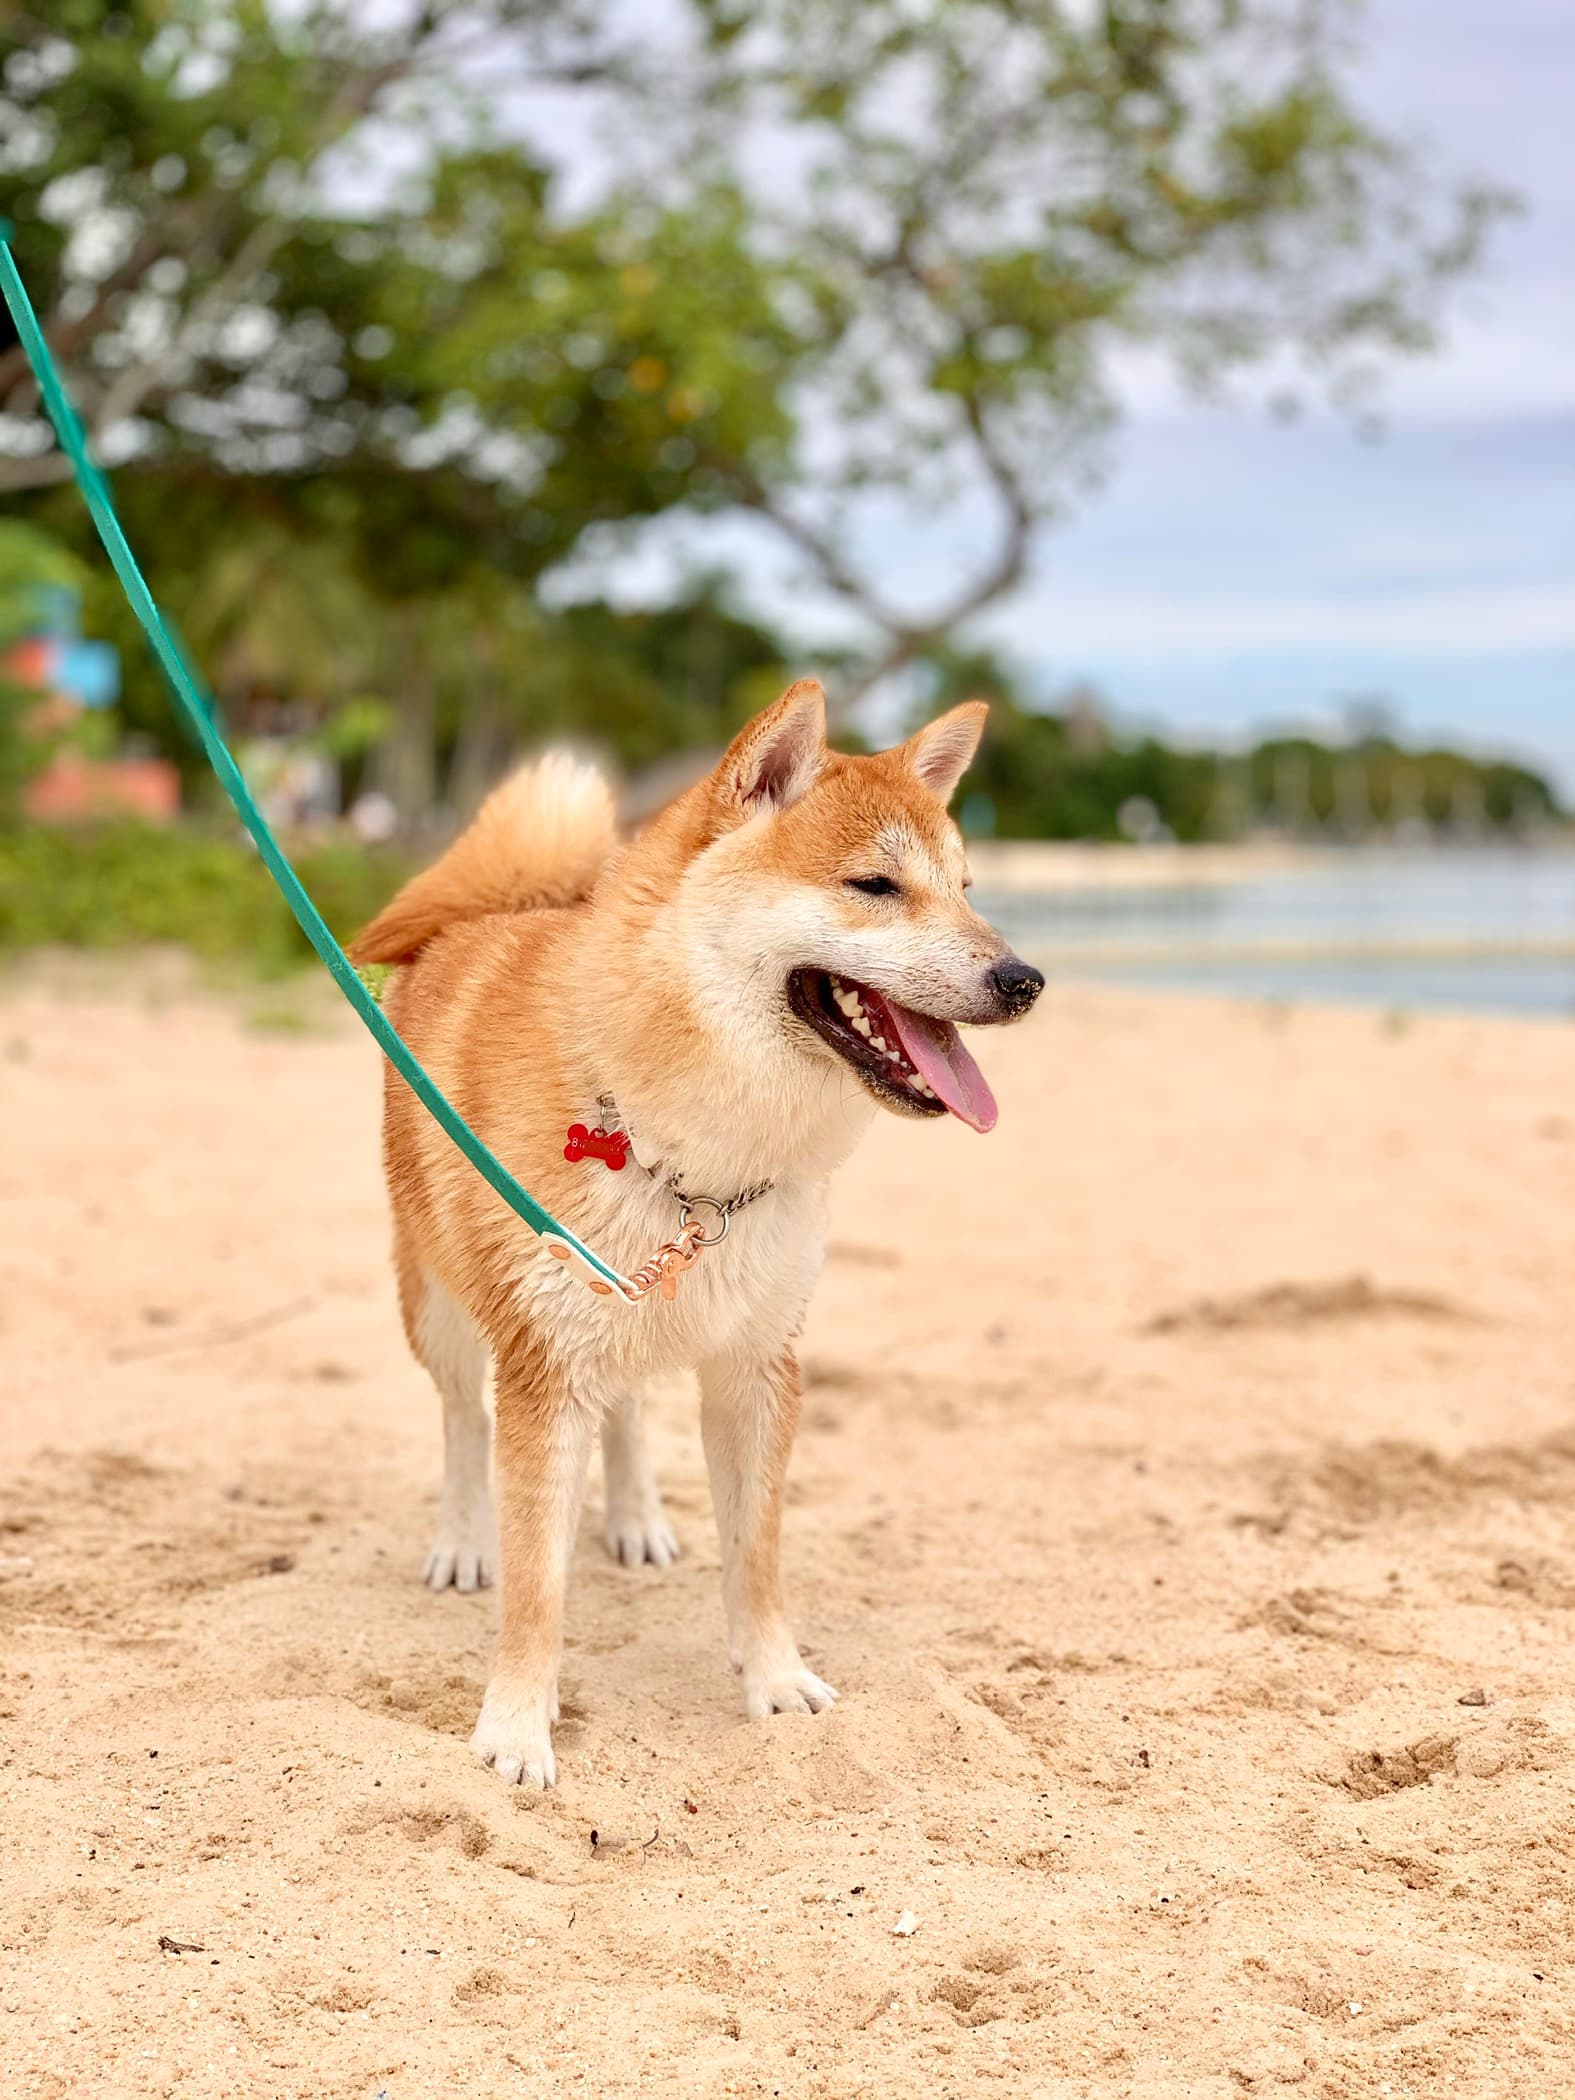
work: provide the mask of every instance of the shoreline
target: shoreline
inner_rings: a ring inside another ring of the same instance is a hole
[[[1481,854],[1543,860],[1575,860],[1575,836],[1560,835],[1538,842],[1485,840],[1473,843],[1408,845],[1385,843],[1350,845],[1259,840],[1230,844],[1167,844],[1139,845],[1078,841],[976,840],[969,843],[969,860],[979,889],[998,895],[1032,895],[1076,891],[1174,889],[1198,886],[1227,886],[1271,877],[1331,871],[1373,861],[1415,866],[1465,862]]]

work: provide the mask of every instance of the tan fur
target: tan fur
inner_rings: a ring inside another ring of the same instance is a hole
[[[464,919],[576,902],[586,896],[613,844],[615,819],[611,794],[601,775],[564,754],[555,754],[506,781],[483,804],[472,824],[434,865],[405,885],[388,907],[364,929],[348,951],[359,965],[405,962],[442,929]]]
[[[495,1360],[498,1527],[504,1597],[500,1648],[474,1743],[506,1778],[550,1785],[561,1607],[590,1444],[599,1419],[617,1423],[616,1478],[630,1503],[607,1519],[614,1551],[663,1563],[673,1548],[639,1445],[638,1389],[653,1371],[699,1367],[704,1436],[722,1540],[729,1637],[750,1714],[821,1708],[836,1696],[801,1663],[782,1607],[778,1562],[782,1491],[798,1413],[792,1343],[819,1265],[826,1178],[868,1123],[875,1104],[844,1063],[787,1012],[784,980],[792,967],[841,968],[954,1019],[998,1019],[982,987],[1004,944],[966,905],[964,851],[942,804],[978,738],[979,711],[959,709],[896,751],[855,759],[826,751],[820,688],[806,683],[745,728],[716,768],[625,847],[613,848],[610,798],[584,771],[552,760],[504,785],[438,865],[402,890],[354,947],[357,957],[406,960],[386,994],[389,1016],[462,1113],[550,1210],[629,1274],[675,1229],[677,1211],[661,1177],[564,1160],[565,1131],[613,1093],[642,1157],[674,1165],[692,1191],[723,1196],[765,1179],[775,1186],[681,1282],[675,1301],[606,1302],[561,1267],[465,1161],[391,1071],[386,1087],[385,1148],[402,1308],[417,1355],[465,1354],[456,1321],[474,1322]],[[433,1554],[428,1571],[487,1567],[479,1517],[456,1498],[458,1537]],[[900,874],[902,898],[877,904],[845,886],[852,876]],[[462,1448],[468,1400],[451,1399]]]

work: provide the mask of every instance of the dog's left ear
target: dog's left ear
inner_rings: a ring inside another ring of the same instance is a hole
[[[722,792],[742,817],[789,807],[809,791],[825,757],[825,700],[820,683],[811,679],[796,682],[775,703],[745,725],[729,747],[717,772]]]
[[[898,756],[945,805],[976,754],[989,711],[986,702],[972,701],[958,705],[917,732],[898,748]]]

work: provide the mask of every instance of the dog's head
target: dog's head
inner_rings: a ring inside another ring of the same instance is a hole
[[[714,772],[686,800],[701,822],[704,844],[685,867],[677,897],[694,975],[760,1056],[765,1030],[802,1058],[840,1061],[882,1106],[917,1117],[953,1113],[981,1132],[994,1126],[997,1105],[955,1024],[990,1025],[1018,1019],[1032,1006],[1044,982],[969,906],[964,844],[945,807],[978,746],[988,708],[980,702],[958,706],[892,750],[864,757],[828,751],[822,688],[805,680],[744,727]]]

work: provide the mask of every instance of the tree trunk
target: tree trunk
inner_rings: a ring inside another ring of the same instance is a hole
[[[407,840],[417,838],[430,827],[436,800],[436,696],[424,668],[416,668],[399,693],[392,732],[375,753],[369,770],[378,789],[389,796],[397,809],[399,835]]]
[[[506,759],[506,738],[496,685],[491,676],[476,680],[467,693],[448,776],[446,798],[461,825],[468,821],[502,770]]]

